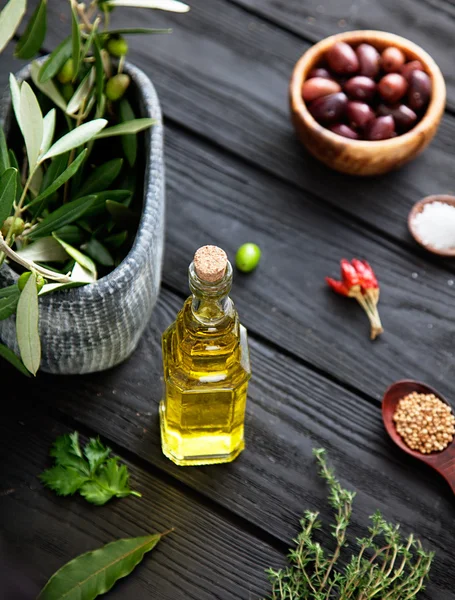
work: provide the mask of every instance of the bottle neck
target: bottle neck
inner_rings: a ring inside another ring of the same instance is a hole
[[[232,302],[229,297],[229,293],[232,286],[232,266],[228,261],[225,274],[222,279],[214,283],[207,282],[200,279],[196,273],[193,262],[189,266],[189,284],[192,294],[192,311],[195,318],[202,324],[206,326],[215,326],[223,320],[232,315]]]

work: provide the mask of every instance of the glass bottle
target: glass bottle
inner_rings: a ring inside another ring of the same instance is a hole
[[[195,465],[230,462],[235,459],[244,448],[244,423],[248,381],[251,375],[246,329],[240,324],[237,312],[229,295],[232,283],[232,268],[224,251],[215,246],[204,246],[197,251],[189,269],[189,283],[192,295],[188,298],[173,324],[164,332],[162,340],[165,392],[160,408],[162,448],[165,455],[178,465]]]

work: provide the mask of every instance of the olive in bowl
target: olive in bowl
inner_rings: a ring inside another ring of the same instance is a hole
[[[360,175],[372,175],[384,173],[399,167],[417,156],[429,143],[435,134],[444,111],[446,95],[444,79],[434,60],[421,48],[409,40],[387,32],[363,30],[347,32],[329,37],[311,47],[298,61],[291,76],[290,97],[292,120],[298,136],[312,154],[327,165],[341,172]],[[304,87],[318,89],[315,98],[305,100],[303,94]],[[323,84],[309,83],[316,76],[327,81]]]

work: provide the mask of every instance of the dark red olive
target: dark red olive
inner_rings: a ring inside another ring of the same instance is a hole
[[[308,75],[308,79],[310,79],[316,77],[324,77],[322,78],[332,79],[332,76],[327,69],[323,68],[315,68],[310,71]]]
[[[374,80],[365,76],[354,76],[347,81],[344,86],[343,89],[347,96],[353,100],[368,101],[372,99],[376,90],[376,84]]]
[[[400,49],[391,46],[387,48],[382,52],[381,57],[381,65],[384,71],[388,73],[395,72],[399,72],[404,64],[406,59],[404,53]]]
[[[375,118],[375,114],[372,108],[368,104],[361,102],[354,101],[350,101],[347,105],[346,110],[346,114],[349,124],[359,128],[364,128],[368,122]]]
[[[399,73],[389,73],[380,80],[378,86],[379,93],[386,102],[393,104],[399,101],[404,95],[408,87],[408,84],[405,78]]]
[[[368,77],[375,78],[379,72],[380,66],[380,56],[378,51],[370,44],[363,43],[357,47],[356,52],[359,62],[359,74]]]
[[[305,81],[302,87],[302,97],[306,102],[310,102],[320,97],[339,92],[341,91],[341,86],[333,80],[320,77],[315,77]]]
[[[377,141],[387,139],[393,137],[395,134],[395,125],[393,117],[389,115],[385,116],[381,116],[369,122],[366,128],[366,139],[372,141]]]
[[[425,72],[418,70],[413,70],[409,76],[408,105],[413,110],[418,111],[425,107],[428,103],[431,95],[432,87],[432,83],[430,77]]]
[[[332,124],[340,121],[344,115],[348,100],[345,94],[340,92],[318,98],[309,105],[309,110],[313,117],[319,122],[323,124]]]
[[[332,125],[330,128],[331,131],[341,136],[352,139],[359,139],[359,135],[355,130],[348,126],[344,124],[338,124]]]
[[[326,55],[329,66],[332,71],[338,74],[351,74],[357,72],[359,65],[359,61],[355,52],[351,46],[344,42],[338,42],[329,48]]]
[[[424,67],[422,63],[418,60],[414,60],[407,63],[403,65],[401,69],[401,73],[405,78],[405,79],[409,81],[409,77],[411,73],[415,70],[417,70],[424,71]]]
[[[401,131],[407,131],[413,127],[417,121],[417,114],[405,104],[390,106],[382,104],[378,106],[377,114],[381,116],[385,116],[389,115],[393,117],[397,129]]]

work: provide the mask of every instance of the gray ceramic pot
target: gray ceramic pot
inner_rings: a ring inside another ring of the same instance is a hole
[[[165,195],[164,190],[163,133],[161,110],[156,92],[149,78],[137,68],[127,63],[125,70],[132,78],[131,87],[136,95],[135,100],[141,116],[157,119],[157,124],[143,134],[145,159],[143,210],[137,234],[133,246],[124,261],[111,273],[90,285],[50,294],[40,298],[40,335],[42,346],[42,370],[50,373],[61,374],[81,374],[103,370],[122,362],[133,352],[149,320],[159,292],[163,248]],[[0,322],[0,340],[17,352],[14,316]],[[0,287],[4,287],[17,281],[18,275],[5,263],[0,270]],[[8,130],[11,113],[10,99],[8,94],[3,101],[0,114]],[[20,81],[29,78],[29,67],[25,67],[16,75]]]

